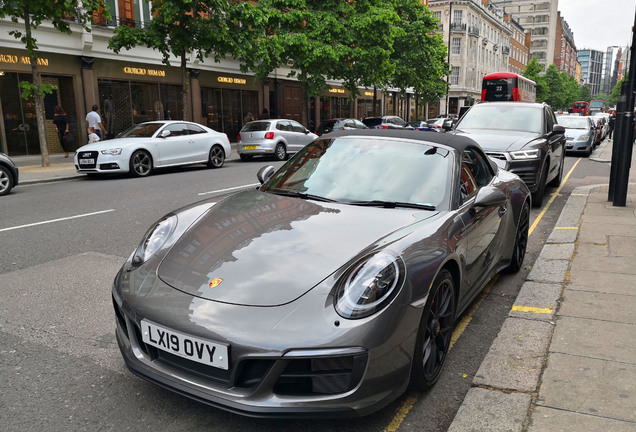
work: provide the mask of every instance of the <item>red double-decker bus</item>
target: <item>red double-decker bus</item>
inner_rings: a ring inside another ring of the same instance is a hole
[[[536,82],[515,73],[507,72],[495,72],[484,76],[482,82],[482,101],[509,101],[536,102]]]
[[[582,116],[586,116],[589,115],[589,103],[586,101],[577,101],[573,103],[572,113],[577,113]]]

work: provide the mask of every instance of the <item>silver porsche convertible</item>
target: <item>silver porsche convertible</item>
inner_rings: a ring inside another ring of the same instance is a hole
[[[218,201],[202,201],[168,214],[152,226],[116,276],[112,292],[117,327],[116,336],[126,364],[133,373],[176,392],[217,407],[250,416],[274,417],[297,416],[308,417],[369,415],[397,398],[409,387],[424,391],[438,380],[447,355],[455,321],[497,272],[520,270],[528,241],[530,194],[524,183],[515,175],[498,168],[470,138],[429,132],[360,130],[326,134],[306,146],[277,171],[264,166],[257,175],[262,184],[258,189],[240,192]]]

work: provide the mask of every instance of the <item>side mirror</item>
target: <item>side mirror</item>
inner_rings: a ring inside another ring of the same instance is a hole
[[[475,200],[474,207],[487,207],[500,205],[504,205],[506,202],[506,196],[502,191],[497,188],[490,186],[486,186],[481,188],[478,192]]]
[[[171,132],[168,130],[163,130],[160,135],[161,138],[165,138],[171,135]]]
[[[260,169],[257,173],[257,178],[261,184],[263,184],[270,179],[273,174],[274,174],[275,170],[273,166],[269,165],[270,166],[265,166]]]
[[[564,126],[556,124],[553,127],[553,129],[551,135],[560,134],[565,134],[565,130]]]

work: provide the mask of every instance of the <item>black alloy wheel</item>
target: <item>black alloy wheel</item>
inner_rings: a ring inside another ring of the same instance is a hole
[[[411,387],[416,390],[423,391],[432,387],[439,378],[448,353],[455,320],[456,306],[454,279],[448,270],[442,270],[435,280],[422,316],[416,343],[412,365],[411,378]]]
[[[528,243],[529,229],[529,219],[530,210],[527,202],[524,202],[520,212],[514,244],[510,263],[506,269],[506,273],[517,273],[522,267],[526,252]]]
[[[6,195],[10,192],[13,187],[13,178],[11,174],[7,168],[3,166],[0,166],[0,196]]]
[[[278,143],[275,150],[275,154],[274,156],[276,160],[283,161],[285,160],[287,156],[286,152],[285,145],[281,143]]]
[[[224,151],[222,147],[218,145],[214,145],[210,150],[209,157],[208,161],[206,165],[210,168],[220,168],[224,165],[225,159],[225,155]]]
[[[152,170],[152,160],[150,156],[147,152],[140,150],[135,151],[131,157],[130,164],[130,171],[131,175],[138,177],[144,177],[150,174]]]
[[[532,203],[533,207],[538,208],[542,206],[543,199],[545,194],[548,166],[547,161],[544,161],[540,173],[539,181],[537,185],[537,190],[532,193]]]

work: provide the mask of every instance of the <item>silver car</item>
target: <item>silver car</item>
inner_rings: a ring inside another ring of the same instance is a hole
[[[296,121],[287,119],[269,119],[250,122],[244,125],[239,134],[238,138],[239,142],[237,147],[241,160],[246,161],[250,159],[254,156],[272,156],[278,160],[285,160],[289,154],[295,154],[306,145],[313,141],[318,136],[307,129],[301,124]]]

